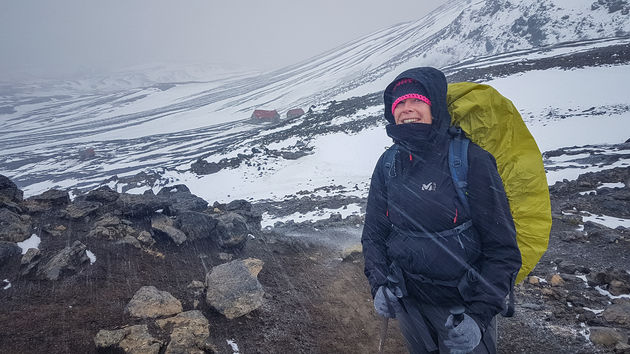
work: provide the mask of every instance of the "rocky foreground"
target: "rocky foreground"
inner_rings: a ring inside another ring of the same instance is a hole
[[[7,353],[57,352],[62,353],[121,352],[130,353],[365,353],[377,351],[379,323],[372,307],[358,242],[360,233],[359,218],[336,218],[320,224],[286,224],[261,231],[260,207],[243,201],[209,205],[182,185],[164,188],[158,194],[130,195],[103,187],[72,198],[66,191],[53,190],[25,199],[19,189],[8,178],[0,176],[0,279],[4,282],[0,291],[0,347]],[[596,216],[630,220],[630,168],[625,167],[581,175],[576,181],[558,183],[551,187],[553,223],[549,249],[531,275],[517,287],[516,317],[499,319],[499,345],[501,353],[630,353],[628,338],[630,331],[630,231],[623,227],[609,228]],[[393,321],[386,344],[386,353],[404,353],[404,345]],[[335,237],[354,239],[354,247],[343,249],[317,240]]]

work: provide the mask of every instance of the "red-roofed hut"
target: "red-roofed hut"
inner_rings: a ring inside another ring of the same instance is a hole
[[[256,122],[275,122],[279,121],[280,117],[280,116],[276,110],[254,110],[254,111],[251,116],[251,119]]]

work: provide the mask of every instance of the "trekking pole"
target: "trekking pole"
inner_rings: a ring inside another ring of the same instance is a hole
[[[383,354],[384,352],[384,345],[387,335],[388,326],[389,318],[385,317],[384,316],[381,320],[380,334],[379,341],[378,352],[379,354]]]
[[[457,306],[455,307],[454,307],[449,310],[450,312],[453,316],[453,328],[458,326],[464,319],[464,317],[465,307],[461,306]]]
[[[379,339],[379,347],[378,353],[383,354],[385,341],[386,342],[389,319],[388,317],[383,317],[381,321],[381,325]],[[388,286],[395,286],[399,282],[393,277],[389,275],[387,278],[388,282]],[[390,313],[394,313],[394,309],[388,298],[386,298],[386,302]]]
[[[457,306],[450,308],[449,311],[453,317],[452,327],[454,328],[458,326],[464,319],[465,307],[461,306]],[[459,351],[451,350],[451,353],[461,353],[461,351]]]

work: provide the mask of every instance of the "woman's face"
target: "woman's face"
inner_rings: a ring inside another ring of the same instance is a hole
[[[409,98],[399,102],[394,109],[395,124],[417,123],[430,124],[432,123],[432,117],[430,107],[428,104],[421,100],[414,98]]]

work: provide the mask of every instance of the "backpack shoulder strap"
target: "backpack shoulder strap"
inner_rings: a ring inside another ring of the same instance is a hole
[[[395,166],[396,156],[399,152],[399,148],[398,144],[394,144],[385,151],[382,166],[383,170],[383,174],[385,177],[386,187],[392,178],[396,176],[396,170]]]
[[[470,206],[467,197],[468,149],[470,141],[459,127],[453,126],[448,129],[451,136],[451,140],[449,146],[449,167],[452,179],[459,198],[470,215]],[[512,277],[507,302],[501,314],[504,317],[513,317],[515,310],[515,281],[518,271]]]
[[[469,213],[470,209],[467,197],[467,185],[468,163],[468,149],[470,140],[466,137],[461,128],[453,126],[448,130],[452,137],[450,141],[448,158],[449,160],[449,167],[452,179],[459,198],[465,208]]]

